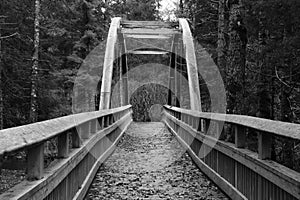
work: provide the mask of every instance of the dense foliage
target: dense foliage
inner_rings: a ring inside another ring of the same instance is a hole
[[[237,114],[243,114],[272,119],[290,122],[299,123],[300,117],[300,76],[299,72],[300,28],[300,2],[296,0],[290,0],[286,1],[280,0],[257,0],[253,1],[239,0],[221,0],[217,1],[209,0],[198,1],[194,0],[185,0],[181,6],[183,11],[179,11],[177,15],[189,18],[194,31],[194,35],[200,43],[210,52],[212,57],[218,65],[224,80],[226,86],[227,96],[227,112]],[[273,158],[288,166],[300,170],[300,144],[294,141],[290,141],[283,138],[274,138],[273,153]]]
[[[300,0],[201,0],[180,0],[176,16],[188,18],[194,35],[198,42],[209,52],[211,57],[218,65],[226,87],[228,104],[227,109],[229,113],[249,115],[296,123],[300,122],[300,59]],[[157,0],[115,0],[111,1],[93,0],[41,0],[40,22],[39,55],[37,83],[37,112],[39,121],[72,113],[71,103],[74,80],[81,65],[88,54],[98,45],[105,40],[111,18],[115,16],[121,16],[125,19],[134,20],[157,20],[159,15],[157,8],[161,3]],[[0,6],[0,129],[30,123],[29,114],[31,103],[32,71],[35,33],[34,22],[36,18],[34,1],[28,0],[19,1],[15,0],[6,1],[2,0]],[[300,144],[294,141],[288,141],[277,137],[274,141],[274,158],[289,166],[299,169],[300,155]],[[131,101],[140,106],[146,112],[152,104],[165,103],[165,89],[158,94],[158,85],[148,85],[135,92]],[[138,63],[142,61],[142,57],[133,57],[131,63]],[[150,120],[146,115],[138,116],[139,120]],[[200,79],[202,91],[206,91],[205,84]],[[162,63],[167,59],[163,58],[151,62]],[[205,105],[207,112],[210,105]]]
[[[97,45],[106,39],[108,29],[111,17],[118,16],[132,20],[155,20],[158,14],[156,9],[158,2],[153,0],[151,1],[139,0],[126,2],[119,0],[114,1],[90,0],[78,1],[80,0],[65,0],[61,1],[45,0],[40,2],[41,8],[39,19],[40,21],[39,53],[37,89],[37,107],[38,121],[65,115],[72,113],[71,103],[73,84],[79,68],[86,57]],[[1,74],[0,79],[0,110],[3,114],[3,127],[5,128],[30,123],[29,115],[31,100],[31,91],[32,59],[34,44],[34,34],[35,6],[34,1],[14,1],[1,1],[0,6],[0,35],[1,39],[0,52],[0,70]]]

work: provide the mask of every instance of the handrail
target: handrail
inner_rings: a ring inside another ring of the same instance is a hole
[[[16,199],[20,200],[31,199],[83,199],[96,173],[101,165],[113,152],[132,120],[132,112],[131,105],[113,109],[77,114],[18,127],[2,130],[0,135],[1,153],[12,152],[19,150],[26,150],[26,158],[27,162],[26,171],[26,179],[14,186],[4,193],[0,195],[0,200]],[[45,142],[53,138],[57,138],[57,153],[55,161],[45,168],[44,163],[44,152]],[[9,138],[10,135],[15,138]]]
[[[299,129],[300,131],[300,124],[296,124],[265,119],[247,116],[213,113],[206,113],[183,109],[166,105],[164,108],[164,122],[178,140],[187,150],[192,158],[201,170],[209,177],[228,195],[233,199],[278,199],[282,200],[291,199],[300,199],[300,173],[271,160],[272,142],[272,136],[278,136],[300,141]],[[218,139],[216,132],[222,132],[224,123],[229,124],[234,131],[234,141],[233,143]],[[250,150],[246,149],[247,129],[254,129],[257,133],[257,153]]]
[[[131,107],[130,105],[126,106],[108,110],[104,110],[85,113],[81,113],[67,116],[49,120],[35,123],[21,126],[2,130],[0,130],[0,155],[7,153],[27,148],[34,145],[48,140],[61,134],[70,129],[74,128],[91,120],[105,116],[123,111]]]
[[[276,135],[290,138],[298,140],[300,140],[300,124],[297,124],[285,122],[266,119],[242,115],[224,114],[215,113],[201,112],[194,111],[170,106],[167,105],[163,107],[167,108],[165,109],[171,110],[192,116],[204,119],[210,120],[221,121],[254,129],[259,131],[271,133]]]

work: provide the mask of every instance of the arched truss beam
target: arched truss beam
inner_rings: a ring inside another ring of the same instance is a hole
[[[191,110],[201,111],[201,104],[200,89],[198,75],[197,64],[195,50],[194,44],[193,37],[190,30],[189,25],[186,19],[180,18],[179,21],[179,27],[181,28],[182,32],[182,37],[184,48],[184,55],[186,60],[188,77],[189,89],[190,96]]]
[[[120,100],[121,106],[124,106],[129,104],[128,87],[128,73],[127,73],[129,69],[128,70],[127,55],[127,50],[126,43],[124,37],[122,33],[119,33],[119,46],[120,44],[119,58],[121,59],[120,66]]]
[[[110,27],[108,35],[105,54],[103,72],[102,83],[101,87],[100,100],[99,110],[108,109],[110,108],[111,88],[113,72],[113,66],[116,55],[115,54],[115,49],[117,44],[118,36],[118,29],[120,28],[121,18],[119,17],[115,17],[117,18],[113,18]]]

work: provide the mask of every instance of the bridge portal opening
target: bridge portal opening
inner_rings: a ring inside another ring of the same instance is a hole
[[[153,83],[149,83],[144,85],[140,87],[131,95],[130,100],[130,104],[132,105],[133,113],[133,120],[137,122],[145,122],[158,121],[162,120],[160,115],[159,110],[162,106],[167,104],[168,100],[168,96],[169,90],[168,88],[162,85]]]

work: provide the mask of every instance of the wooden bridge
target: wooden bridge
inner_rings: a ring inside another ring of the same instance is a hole
[[[119,18],[113,18],[110,28],[106,48],[100,97],[99,111],[81,113],[0,131],[0,156],[25,150],[27,158],[27,165],[26,169],[27,179],[0,195],[0,199],[83,199],[99,167],[113,152],[117,144],[132,121],[132,108],[129,104],[127,65],[127,54],[163,54],[171,52],[169,82],[169,89],[175,92],[169,92],[169,103],[162,108],[162,121],[165,125],[187,151],[200,169],[225,193],[232,199],[283,200],[295,200],[300,199],[300,173],[297,172],[271,160],[271,138],[275,136],[293,140],[300,140],[300,125],[245,116],[202,112],[195,49],[192,36],[186,19],[179,19],[178,23],[148,22],[123,21]],[[128,51],[124,41],[124,37],[162,39],[166,37],[172,38],[172,49],[168,52],[164,49],[146,48],[139,48]],[[175,60],[179,58],[184,61],[187,71],[190,100],[190,109],[181,109],[175,99],[181,94],[180,87],[181,81],[174,71],[178,70],[181,66]],[[121,88],[120,107],[111,109],[112,77],[116,58],[120,58],[118,64],[121,74],[120,78]],[[44,168],[44,149],[46,142],[57,137],[57,159],[48,166]],[[257,151],[251,151],[245,148],[249,131],[257,131]],[[234,143],[230,143],[218,138],[228,126],[234,129]]]

